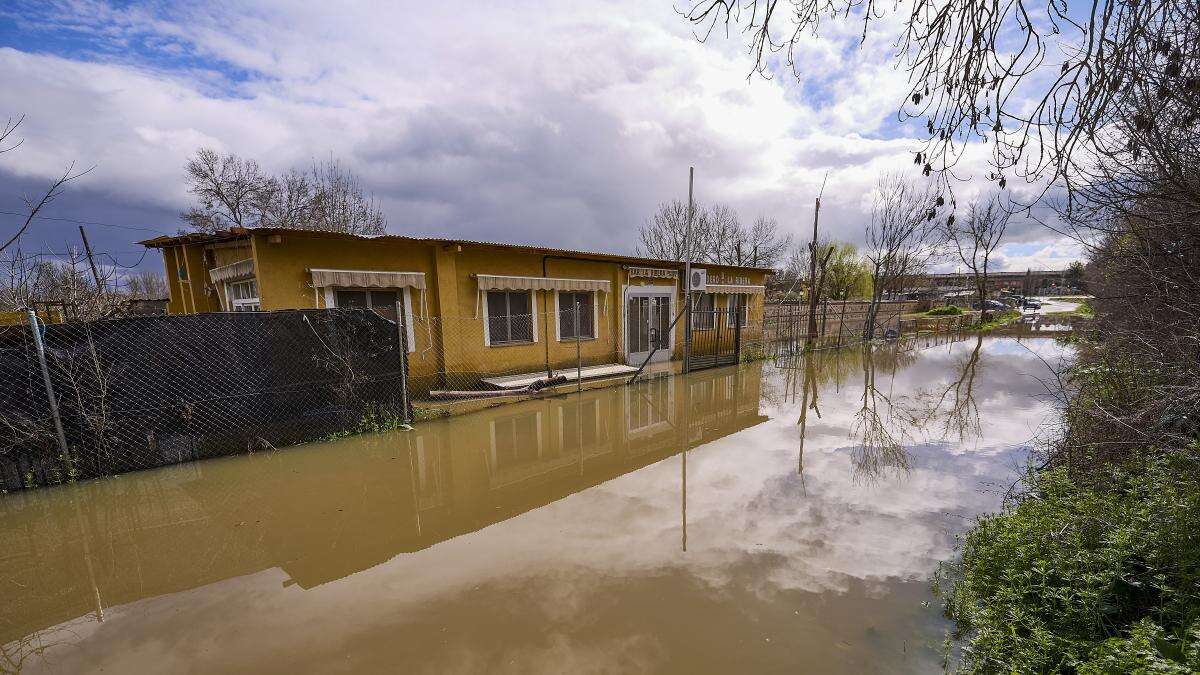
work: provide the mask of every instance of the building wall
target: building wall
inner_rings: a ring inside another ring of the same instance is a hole
[[[326,307],[325,294],[311,286],[311,268],[425,273],[427,287],[423,298],[414,288],[410,292],[415,327],[410,359],[413,376],[431,376],[440,372],[468,375],[479,373],[534,372],[546,367],[565,368],[576,363],[576,340],[556,337],[555,291],[534,291],[536,342],[523,344],[487,346],[484,335],[485,299],[479,296],[476,274],[606,280],[613,290],[595,295],[596,337],[579,341],[584,364],[614,362],[625,355],[624,290],[627,285],[663,285],[674,290],[674,312],[682,310],[679,281],[630,279],[622,261],[523,251],[500,246],[379,239],[351,239],[329,233],[305,232],[278,234],[253,233],[245,245],[211,245],[189,244],[163,249],[170,290],[169,313],[222,310],[224,287],[205,292],[212,285],[206,270],[250,257],[254,258],[262,311]],[[763,285],[765,272],[705,265],[711,282]],[[762,323],[763,295],[750,296],[750,325]],[[685,333],[682,319],[674,326],[674,356],[681,354]],[[180,283],[175,273],[179,258],[186,261],[190,283]],[[716,295],[714,308],[725,311],[730,296]]]

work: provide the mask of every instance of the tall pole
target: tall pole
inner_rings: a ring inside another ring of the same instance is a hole
[[[57,402],[53,388],[46,357],[38,319],[34,310],[28,310],[28,317],[37,354],[55,430],[57,444],[62,455],[69,465],[73,466],[69,452]]]
[[[690,372],[690,362],[692,343],[692,318],[691,279],[691,266],[693,230],[693,217],[694,213],[693,194],[694,167],[689,167],[688,207],[687,220],[687,228],[685,234],[684,272],[685,330],[684,361],[683,370],[684,374]]]
[[[104,289],[102,285],[93,254],[84,229],[80,224],[79,230],[85,251],[97,289],[97,298],[98,302],[102,298]]]
[[[809,309],[807,329],[807,345],[812,346],[816,340],[817,324],[815,313],[817,308],[817,260],[818,252],[817,248],[819,213],[824,184],[821,193],[817,197],[815,201],[813,233],[809,247],[810,251],[809,300]]]

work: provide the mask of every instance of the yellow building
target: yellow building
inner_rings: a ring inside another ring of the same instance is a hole
[[[365,307],[395,321],[398,306],[406,321],[411,373],[415,378],[439,376],[440,384],[468,382],[484,375],[534,373],[574,366],[578,349],[585,365],[622,364],[639,365],[654,351],[652,361],[679,360],[684,338],[683,321],[671,325],[683,307],[680,263],[638,257],[460,240],[391,236],[363,237],[339,233],[267,228],[257,228],[154,238],[140,243],[162,251],[169,281],[169,314],[227,311],[263,311],[310,308]],[[761,326],[766,268],[696,265],[707,273],[706,291],[697,299],[699,311],[693,323],[695,341],[719,334],[718,344],[741,338],[740,326]]]

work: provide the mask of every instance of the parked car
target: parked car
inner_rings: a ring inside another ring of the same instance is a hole
[[[1024,309],[1028,309],[1041,310],[1042,305],[1039,301],[1031,299],[1026,299],[1023,305]]]
[[[995,300],[986,300],[983,304],[983,308],[990,311],[1000,311],[1008,309],[1008,306],[1002,302]],[[972,308],[977,310],[981,308],[979,303],[973,303]]]

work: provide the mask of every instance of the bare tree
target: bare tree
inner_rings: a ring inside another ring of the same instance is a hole
[[[736,266],[773,267],[782,262],[791,244],[791,236],[779,236],[777,221],[760,215],[750,227],[743,226],[736,212],[728,205],[716,203],[706,206],[696,203],[693,222],[692,261]],[[660,203],[654,214],[639,229],[640,241],[638,253],[667,260],[680,261],[684,259],[687,224],[687,204],[678,200]]]
[[[877,181],[873,198],[872,215],[866,229],[864,257],[867,261],[871,276],[872,292],[864,329],[864,337],[869,340],[874,335],[879,306],[886,292],[897,292],[919,274],[923,273],[940,248],[939,230],[935,222],[937,205],[941,200],[929,186],[921,186],[896,174],[885,174]]]
[[[26,208],[25,218],[17,230],[0,245],[0,254],[17,244],[42,209],[55,200],[63,191],[68,183],[77,179],[90,172],[91,168],[80,171],[75,170],[75,163],[71,162],[59,176],[51,182],[48,188],[40,194],[26,195],[22,199]],[[8,118],[0,131],[0,155],[7,153],[22,145],[24,139],[14,141],[10,139],[24,121],[24,115],[16,119]]]
[[[202,148],[187,162],[186,169],[189,191],[199,202],[180,216],[193,229],[209,232],[230,227],[274,227],[341,232],[360,235],[376,235],[386,233],[386,219],[375,199],[366,192],[357,176],[334,159],[314,163],[308,172],[291,170],[277,177],[269,176],[255,161],[230,154],[222,156],[210,149]]]
[[[223,156],[208,148],[201,148],[187,162],[185,168],[188,191],[197,198],[199,204],[180,214],[182,218],[192,229],[209,232],[230,227],[256,227],[261,223],[263,204],[269,204],[277,186],[254,160],[241,158],[231,153]]]
[[[131,298],[140,299],[160,299],[168,297],[168,288],[166,278],[160,273],[149,270],[139,270],[134,273],[125,276],[123,280],[126,294]]]
[[[314,187],[308,175],[293,169],[276,178],[272,178],[269,187],[263,195],[262,201],[257,205],[260,211],[260,223],[265,226],[284,228],[305,229],[309,220],[309,215],[313,208]]]
[[[945,221],[946,237],[950,247],[972,275],[981,311],[981,320],[987,322],[990,313],[986,306],[990,258],[1001,243],[1011,212],[1000,204],[999,197],[992,197],[983,203],[975,202],[970,204],[965,218],[956,220],[952,214]]]
[[[774,268],[778,265],[782,264],[787,253],[791,246],[792,238],[790,234],[781,236],[778,231],[778,223],[775,218],[770,218],[764,215],[759,215],[754,221],[746,236],[747,258],[742,258],[741,264],[764,268]]]
[[[1128,151],[1110,131],[1125,122],[1147,129],[1179,123],[1195,124],[1200,94],[1200,25],[1198,0],[1099,0],[1080,9],[1056,2],[1031,5],[1022,0],[994,3],[983,0],[921,0],[892,6],[874,0],[698,0],[684,13],[706,40],[716,26],[739,26],[747,36],[754,71],[767,75],[772,71],[772,54],[781,51],[795,70],[795,46],[811,41],[828,22],[861,21],[864,42],[872,25],[895,25],[881,20],[889,10],[902,13],[895,58],[908,72],[911,87],[901,109],[903,118],[922,120],[927,142],[914,161],[943,176],[963,156],[970,141],[990,142],[994,178],[1003,188],[1008,171],[1049,184],[1061,178],[1069,189],[1093,182],[1076,180],[1096,156]],[[1178,119],[1144,115],[1138,101],[1142,88],[1160,100],[1186,100]]]
[[[386,220],[374,198],[366,193],[358,177],[331,157],[328,161],[313,164],[310,176],[313,187],[310,213],[303,227],[307,229],[341,232],[360,235],[378,235],[386,232]]]
[[[655,212],[639,229],[640,243],[637,249],[639,254],[670,261],[682,261],[688,258],[687,238],[688,218],[688,203],[678,200],[670,200],[659,205]],[[707,247],[706,237],[707,229],[703,224],[693,223],[691,259],[698,260]],[[696,208],[695,220],[697,220],[701,209]]]

